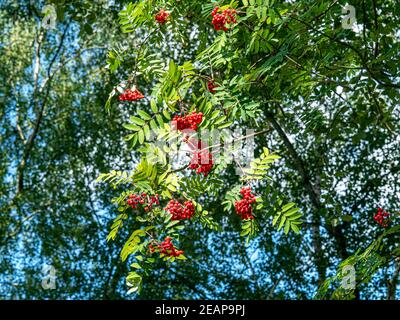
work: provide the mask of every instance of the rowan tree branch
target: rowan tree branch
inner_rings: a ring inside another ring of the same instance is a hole
[[[282,141],[286,147],[296,167],[299,172],[303,182],[305,188],[310,197],[310,199],[315,209],[318,210],[321,208],[320,202],[316,195],[308,173],[306,169],[303,161],[298,154],[284,131],[273,115],[268,113],[268,119],[272,126],[278,134]]]
[[[267,115],[269,121],[279,136],[286,147],[293,161],[296,168],[300,174],[306,192],[309,196],[314,209],[312,219],[313,225],[312,229],[313,241],[314,257],[318,275],[318,285],[322,285],[326,277],[326,265],[321,246],[321,237],[319,228],[320,224],[320,217],[319,215],[321,207],[320,201],[316,194],[308,172],[303,161],[294,148],[286,134],[271,112]]]
[[[319,228],[321,224],[320,221],[320,212],[323,207],[321,203],[317,188],[311,183],[311,178],[303,161],[288,138],[286,134],[273,115],[274,114],[268,114],[269,120],[276,131],[287,148],[295,165],[301,176],[304,187],[312,202],[314,209],[314,213],[312,219],[313,248],[314,250],[316,264],[319,277],[318,282],[321,286],[326,276],[326,265],[321,246],[321,236]],[[347,240],[343,232],[343,226],[333,226],[332,224],[328,223],[325,227],[328,232],[334,237],[337,252],[341,259],[345,259],[349,257],[349,254],[347,248]],[[357,299],[359,296],[358,289],[355,293]]]

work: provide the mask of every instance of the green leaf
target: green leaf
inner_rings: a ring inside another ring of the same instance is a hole
[[[131,266],[132,267],[136,269],[141,269],[142,267],[137,263],[132,263]]]
[[[145,123],[145,121],[135,116],[132,116],[128,119],[131,119],[129,120],[140,126],[143,126]]]
[[[220,124],[221,123],[225,121],[227,117],[224,115],[220,117],[216,120],[215,119],[214,125]]]
[[[170,228],[174,226],[180,222],[179,220],[173,220],[175,221],[171,221],[166,227],[166,229]]]
[[[154,99],[151,99],[150,104],[151,109],[155,114],[158,113],[158,108],[156,103]]]
[[[209,120],[213,120],[213,119],[217,118],[217,117],[220,113],[221,111],[217,109],[218,110],[214,110],[209,118]]]
[[[293,208],[289,210],[284,213],[286,217],[290,217],[291,216],[300,210],[299,208]]]
[[[151,136],[151,132],[149,126],[150,125],[145,125],[143,128],[145,136],[147,140],[150,140]]]
[[[228,121],[230,122],[227,122],[223,124],[218,126],[219,129],[221,129],[229,127],[235,122],[231,121]]]
[[[293,207],[294,205],[295,207],[295,203],[291,203],[284,205],[282,208],[282,212],[284,212]]]
[[[297,225],[293,224],[291,224],[291,228],[297,235],[299,233],[299,229]]]
[[[290,230],[291,224],[289,220],[286,220],[285,226],[284,229],[284,233],[287,234],[288,234],[289,230]]]
[[[343,215],[342,218],[343,221],[348,222],[352,221],[353,217],[354,216],[348,215]]]
[[[139,131],[141,128],[134,124],[132,124],[126,123],[128,124],[123,124],[123,127],[129,130],[134,131]]]
[[[163,128],[164,126],[164,121],[161,115],[160,114],[156,114],[156,119],[160,127]]]
[[[164,116],[168,121],[171,120],[171,117],[167,110],[163,110],[162,113]]]
[[[280,215],[276,215],[273,220],[272,225],[275,226],[280,217]]]
[[[144,140],[144,131],[142,130],[141,129],[138,133],[138,140],[140,144],[143,144]]]
[[[282,216],[281,220],[278,227],[278,231],[281,230],[285,223],[286,219],[286,217],[284,216]]]
[[[138,114],[143,118],[141,119],[147,120],[151,120],[152,117],[147,113],[146,112],[142,110],[138,110]]]
[[[153,118],[150,122],[150,126],[153,131],[156,131],[158,128],[157,124]]]

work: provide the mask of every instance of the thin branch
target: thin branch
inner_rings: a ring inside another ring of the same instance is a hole
[[[27,142],[21,127],[20,126],[18,122],[19,115],[17,115],[17,120],[16,127],[18,134],[24,145],[26,145]]]
[[[396,300],[396,295],[397,287],[400,271],[400,258],[396,258],[398,259],[395,259],[395,269],[391,280],[389,280],[388,285],[388,291],[387,300]]]
[[[38,107],[38,93],[39,95],[38,89],[39,75],[41,62],[40,57],[41,51],[41,47],[44,35],[44,29],[40,28],[39,32],[38,30],[38,35],[34,45],[35,49],[35,58],[33,76],[33,97],[35,112]]]
[[[250,269],[251,273],[251,278],[254,283],[255,287],[256,287],[258,292],[259,292],[260,296],[261,299],[265,299],[264,293],[261,287],[257,278],[255,269],[254,268],[248,255],[246,249],[243,255],[244,261],[248,268]]]
[[[350,43],[344,42],[324,32],[319,30],[314,27],[309,23],[298,18],[293,15],[291,17],[295,20],[303,24],[309,28],[310,29],[331,40],[332,41],[337,43],[351,50],[356,53],[356,55],[360,58],[361,62],[362,65],[371,77],[373,79],[380,84],[387,87],[398,88],[400,88],[400,84],[391,83],[389,78],[388,81],[384,81],[378,78],[377,77],[368,64],[366,59],[360,51]]]
[[[34,146],[34,142],[38,134],[42,120],[44,112],[50,92],[50,84],[52,79],[54,75],[48,77],[49,81],[45,81],[44,85],[47,85],[47,89],[46,94],[39,108],[39,97],[38,82],[40,67],[40,49],[41,43],[43,39],[43,31],[41,31],[38,40],[38,44],[36,48],[36,60],[34,76],[34,91],[33,95],[34,99],[34,107],[36,111],[36,118],[34,122],[33,130],[29,137],[27,138],[23,152],[22,158],[19,164],[17,171],[17,191],[16,196],[22,192],[24,188],[24,171],[32,150]],[[69,23],[65,28],[58,47],[55,54],[52,59],[47,71],[47,74],[50,75],[52,67],[64,44],[66,34],[68,30]]]
[[[308,195],[315,210],[312,218],[314,225],[312,228],[313,240],[312,240],[314,251],[314,257],[318,275],[318,285],[322,285],[326,277],[326,267],[321,246],[321,237],[319,228],[320,222],[319,212],[322,206],[313,186],[308,172],[303,161],[297,152],[284,131],[273,115],[270,113],[267,118],[280,137],[287,149],[302,179],[304,187]]]
[[[183,171],[189,167],[189,164],[187,164],[187,165],[181,168],[179,168],[175,170],[170,171],[170,173],[168,175],[172,173],[175,173]]]
[[[271,124],[282,140],[289,152],[295,165],[301,176],[305,187],[310,197],[312,203],[316,210],[320,210],[321,206],[319,199],[317,198],[308,173],[306,169],[303,161],[298,154],[294,148],[294,147],[288,138],[286,134],[280,125],[272,114],[269,114],[268,117]]]
[[[376,4],[376,0],[372,0],[372,3],[374,15],[374,23],[375,31],[378,36],[376,38],[375,46],[374,50],[374,54],[375,58],[379,55],[379,39],[378,26],[379,28],[378,21],[378,16]]]
[[[271,300],[275,291],[276,288],[283,278],[284,274],[281,274],[275,282],[269,291],[267,298],[267,300]]]

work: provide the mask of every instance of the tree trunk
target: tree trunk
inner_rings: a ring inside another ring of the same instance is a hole
[[[395,269],[391,280],[388,281],[387,300],[395,300],[396,298],[396,292],[398,281],[400,270],[400,258],[397,258],[395,261]]]

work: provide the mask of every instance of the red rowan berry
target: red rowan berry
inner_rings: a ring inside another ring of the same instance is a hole
[[[390,214],[382,209],[383,208],[379,208],[377,209],[377,213],[374,217],[374,220],[379,224],[385,228],[389,225],[390,221]]]
[[[132,194],[129,195],[126,203],[134,209],[137,209],[139,204],[143,206],[143,207],[146,212],[150,211],[153,207],[154,204],[159,205],[159,195],[153,196],[146,196],[148,195],[144,193],[140,194],[142,195]]]
[[[213,166],[213,159],[212,155],[209,151],[205,150],[201,150],[203,151],[195,151],[192,159],[189,165],[189,169],[196,170],[196,173],[199,174],[203,173],[204,176],[207,176],[211,170]]]
[[[168,18],[171,15],[163,9],[161,9],[155,16],[156,21],[161,24],[165,24],[167,22]]]
[[[119,100],[122,101],[133,101],[145,98],[143,94],[139,92],[136,88],[131,88],[133,89],[126,89],[123,93],[119,95]]]
[[[211,79],[209,82],[208,80],[207,87],[209,92],[215,94],[213,93],[217,93],[216,92],[215,88],[219,87],[219,86],[215,84]]]
[[[245,220],[246,219],[254,219],[253,213],[253,209],[252,204],[253,204],[257,201],[256,200],[255,196],[251,193],[251,188],[249,187],[243,187],[240,191],[241,196],[242,194],[242,199],[240,200],[235,201],[235,209],[237,214],[241,216],[241,219]]]
[[[170,237],[166,237],[164,241],[160,244],[158,246],[159,250],[160,248],[160,253],[163,254],[173,257],[176,257],[184,253],[183,252],[182,250],[176,250],[176,249],[173,244]]]
[[[171,199],[165,208],[165,210],[169,212],[172,216],[171,220],[177,220],[190,219],[195,213],[195,209],[194,204],[190,201],[185,201],[183,205],[179,202],[175,200]]]
[[[177,130],[182,131],[188,129],[195,131],[198,129],[198,125],[202,122],[203,118],[203,113],[199,112],[201,113],[192,112],[192,113],[183,117],[175,115],[172,121],[173,127]]]
[[[236,11],[235,9],[226,9],[221,12],[223,13],[217,13],[221,10],[220,9],[219,7],[215,7],[211,14],[213,18],[212,20],[212,24],[213,24],[216,31],[220,30],[227,31],[230,29],[225,25],[232,24],[233,24],[237,22],[235,17]]]

